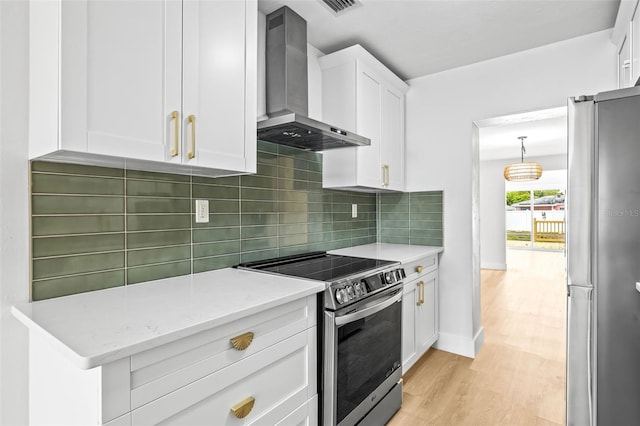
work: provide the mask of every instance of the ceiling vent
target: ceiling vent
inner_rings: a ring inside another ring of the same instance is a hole
[[[362,5],[361,4],[360,0],[318,0],[323,4],[336,16],[341,15]]]

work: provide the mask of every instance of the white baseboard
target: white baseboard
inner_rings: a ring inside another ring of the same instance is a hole
[[[440,332],[437,340],[434,346],[437,349],[456,354],[470,358],[475,358],[484,342],[484,330],[482,326],[472,340],[471,338],[453,334]]]
[[[486,262],[481,262],[481,269],[505,270],[507,270],[507,265],[506,263]]]

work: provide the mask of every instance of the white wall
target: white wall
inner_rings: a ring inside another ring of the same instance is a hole
[[[504,270],[507,268],[506,261],[506,254],[505,193],[506,189],[503,174],[504,167],[508,164],[521,161],[517,158],[486,161],[480,161],[480,185],[479,189],[480,215],[480,240],[481,268]],[[527,161],[535,161],[542,165],[544,173],[553,170],[565,169],[567,160],[565,155],[558,155],[554,156],[527,157]],[[563,190],[566,185],[558,188]]]
[[[407,128],[406,153],[408,190],[444,190],[444,252],[441,259],[440,280],[440,316],[441,336],[438,342],[438,348],[468,356],[475,356],[474,338],[481,338],[479,280],[473,262],[479,252],[480,241],[474,241],[472,232],[473,218],[472,187],[477,179],[472,170],[479,157],[471,144],[474,121],[521,112],[564,106],[567,97],[613,89],[616,85],[615,49],[609,40],[610,30],[585,36],[455,69],[411,80],[407,100]]]
[[[1,0],[0,5],[0,214],[0,425],[22,425],[28,423],[28,347],[26,329],[10,315],[10,304],[29,300],[29,239],[27,138],[28,134],[28,58],[28,2],[17,0]]]

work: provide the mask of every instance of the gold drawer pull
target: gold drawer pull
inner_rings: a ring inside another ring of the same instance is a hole
[[[247,332],[232,338],[230,340],[231,343],[236,350],[240,351],[244,350],[248,348],[252,342],[254,337],[254,332]]]
[[[240,419],[244,418],[251,412],[255,402],[255,397],[247,397],[247,398],[231,407],[230,410],[235,417]]]
[[[195,154],[196,134],[195,136],[196,130],[196,119],[195,115],[189,115],[188,118],[188,123],[191,124],[191,130],[190,147],[188,151],[188,158],[191,159],[195,158],[196,152]]]
[[[417,266],[416,269],[417,273],[422,273],[423,271],[423,266]]]
[[[174,157],[178,155],[179,141],[179,114],[176,110],[171,113],[171,118],[173,122],[174,127],[173,144],[171,151],[171,156]]]

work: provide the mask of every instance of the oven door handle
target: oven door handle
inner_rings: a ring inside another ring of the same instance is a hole
[[[355,321],[371,315],[381,311],[395,303],[401,300],[402,296],[402,291],[397,291],[399,293],[390,298],[386,299],[382,302],[347,315],[339,316],[335,317],[335,322],[336,326],[344,325]]]

